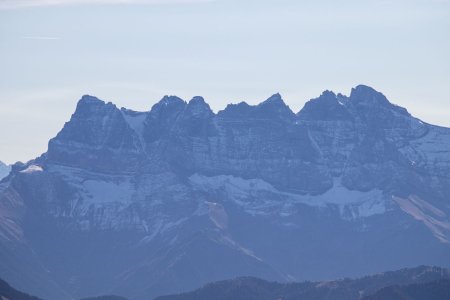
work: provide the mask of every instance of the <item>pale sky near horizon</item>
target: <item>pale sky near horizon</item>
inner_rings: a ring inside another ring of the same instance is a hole
[[[255,105],[278,91],[287,103],[296,113],[308,99],[318,97],[326,89],[348,94],[351,88],[359,84],[369,85],[383,93],[394,103],[405,107],[414,115],[429,123],[450,127],[450,0],[318,0],[314,1],[290,0],[266,1],[234,0],[0,0],[0,160],[9,163],[32,159],[46,151],[48,140],[55,136],[72,114],[79,98],[84,94],[90,94],[121,107],[145,111],[167,94],[176,95],[188,101],[195,95],[202,95],[215,112],[229,104],[244,101]]]

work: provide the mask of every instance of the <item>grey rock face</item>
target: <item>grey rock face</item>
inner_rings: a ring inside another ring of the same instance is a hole
[[[344,276],[354,276],[421,264],[450,266],[450,205],[450,129],[426,124],[410,115],[406,110],[389,102],[384,95],[366,86],[358,86],[347,96],[326,91],[318,98],[310,100],[299,113],[293,113],[277,93],[255,107],[245,103],[231,104],[215,115],[201,96],[187,102],[175,96],[167,96],[146,112],[131,111],[89,96],[83,96],[70,120],[50,143],[47,152],[26,164],[15,164],[10,176],[0,183],[0,256],[3,265],[0,275],[20,289],[50,299],[80,298],[95,294],[118,294],[135,300],[196,288],[207,282],[247,275],[282,281],[332,279]],[[23,272],[42,275],[25,280],[18,279]],[[12,250],[18,247],[23,250],[19,256]]]
[[[54,139],[50,140],[48,149],[45,160],[52,163],[83,168],[85,169],[106,172],[122,172],[135,170],[140,160],[139,137],[127,122],[126,118],[118,108],[111,103],[106,103],[94,97],[88,96],[83,96],[79,102],[75,112],[72,116],[70,121],[65,124],[63,128]]]

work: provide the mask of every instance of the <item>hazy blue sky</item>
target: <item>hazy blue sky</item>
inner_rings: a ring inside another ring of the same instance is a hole
[[[187,100],[196,95],[202,95],[216,112],[230,102],[246,101],[255,104],[279,91],[292,109],[297,112],[306,101],[329,89],[347,94],[353,86],[361,83],[369,85],[384,93],[394,103],[407,107],[410,112],[428,122],[450,126],[450,2],[442,0],[372,0],[260,1],[208,0],[89,0],[0,0],[0,159],[9,163],[30,160],[46,150],[48,140],[55,135],[74,110],[77,100],[85,93],[136,110],[147,110],[165,94],[177,95]]]

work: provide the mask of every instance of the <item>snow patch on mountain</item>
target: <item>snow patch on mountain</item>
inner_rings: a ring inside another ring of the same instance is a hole
[[[450,131],[446,128],[434,126],[430,126],[430,128],[426,135],[423,136],[410,142],[410,146],[404,148],[400,150],[404,155],[410,159],[411,163],[423,167],[440,175],[441,176],[449,177],[450,171]]]
[[[245,179],[229,175],[220,175],[210,177],[198,174],[194,174],[188,178],[195,189],[206,192],[214,190],[224,193],[226,200],[231,201],[241,207],[248,213],[254,215],[270,215],[277,214],[282,217],[287,217],[295,214],[298,210],[298,204],[301,204],[322,209],[332,206],[337,207],[342,218],[348,220],[367,217],[385,213],[387,209],[387,201],[382,191],[377,189],[367,192],[354,191],[346,189],[336,178],[333,188],[321,195],[302,195],[280,191],[265,181],[260,179]]]
[[[228,216],[224,208],[221,204],[214,202],[204,202],[207,204],[209,212],[209,217],[212,222],[219,228],[222,229],[226,229],[228,226]]]
[[[42,172],[43,170],[44,169],[40,166],[36,165],[31,164],[33,165],[30,165],[25,169],[19,172],[21,173],[30,174],[36,172]]]
[[[145,142],[143,138],[144,124],[144,122],[147,116],[147,113],[143,112],[137,112],[129,110],[122,108],[121,111],[124,118],[127,123],[132,130],[134,130],[139,138],[140,143],[142,148],[144,148]]]
[[[131,196],[134,192],[133,187],[128,178],[127,179],[115,182],[113,181],[108,182],[104,181],[94,180],[87,180],[83,182],[83,189],[88,197],[84,198],[92,200],[89,202],[96,204],[112,202],[114,203],[129,204],[131,201]]]
[[[147,235],[144,242],[149,242],[159,234],[174,230],[192,217],[208,214],[206,206],[202,201],[188,198],[189,188],[178,181],[176,176],[170,173],[154,174],[111,174],[87,171],[82,169],[57,165],[46,165],[46,171],[66,184],[71,194],[66,195],[66,210],[56,210],[51,213],[56,217],[69,217],[74,225],[85,231],[95,228],[106,230],[135,229]]]
[[[88,206],[92,204],[118,203],[123,204],[130,204],[132,196],[135,191],[135,189],[131,181],[131,177],[124,175],[112,175],[95,173],[75,168],[52,165],[49,169],[50,172],[58,174],[62,178],[69,184],[77,188],[78,191],[82,197],[84,206]]]
[[[131,129],[132,129],[139,134],[143,134],[142,133],[144,126],[144,121],[147,115],[145,112],[137,112],[125,110],[122,110],[122,113],[125,119],[129,125]]]

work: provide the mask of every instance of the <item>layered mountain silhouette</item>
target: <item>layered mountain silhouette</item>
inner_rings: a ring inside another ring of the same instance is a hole
[[[245,277],[211,283],[192,292],[188,292],[176,295],[158,297],[154,300],[208,300],[212,299],[221,300],[270,300],[277,299],[288,300],[292,299],[315,300],[378,300],[415,300],[448,299],[450,295],[450,269],[422,266],[415,268],[381,273],[357,279],[346,279],[322,282],[282,283],[270,282],[256,278]],[[18,291],[0,279],[0,296],[2,300],[41,300],[38,298]],[[85,298],[79,300],[128,300],[125,298],[111,295]]]
[[[92,96],[83,96],[71,118],[49,143],[47,152],[30,162],[13,164],[11,174],[0,182],[0,276],[20,289],[46,299],[77,299],[93,295],[112,294],[138,300],[196,289],[208,282],[244,276],[254,276],[269,280],[282,281],[323,280],[356,276],[420,265],[450,266],[450,129],[428,124],[410,115],[407,110],[393,104],[382,94],[369,87],[360,84],[347,96],[327,91],[317,98],[309,101],[299,113],[292,112],[278,93],[256,106],[243,103],[229,105],[215,114],[201,96],[187,102],[175,96],[166,96],[146,112],[137,112],[106,103]]]
[[[42,300],[42,299],[35,297],[19,291],[12,287],[6,282],[5,281],[0,279],[0,299],[5,300]]]
[[[420,284],[412,284],[404,286],[398,286],[398,285],[386,287],[380,290],[373,295],[366,297],[365,300],[418,300],[441,299],[450,299],[450,280],[441,280],[433,282],[424,283]]]
[[[247,277],[211,283],[197,290],[177,295],[159,297],[154,300],[208,300],[212,299],[219,300],[272,300],[276,299],[287,300],[361,300],[417,300],[440,299],[449,299],[450,293],[450,269],[421,266],[416,268],[382,273],[357,279],[346,279],[322,282],[282,283],[270,282],[255,278]]]
[[[0,299],[5,300],[43,300],[39,298],[22,292],[17,290],[9,285],[8,283],[1,279],[0,280]],[[81,299],[79,300],[127,300],[126,298],[110,295],[112,296],[104,296],[92,297]]]

